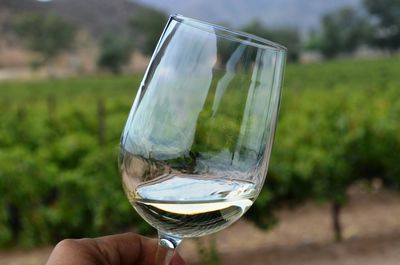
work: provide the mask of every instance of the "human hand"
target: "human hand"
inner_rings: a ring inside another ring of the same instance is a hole
[[[114,235],[91,239],[66,239],[57,244],[53,250],[46,264],[47,265],[134,265],[153,265],[157,249],[157,241],[132,233],[125,233],[127,234]],[[172,258],[171,265],[185,265],[183,259],[177,254]]]

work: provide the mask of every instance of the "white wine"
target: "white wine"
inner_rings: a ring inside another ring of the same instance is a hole
[[[141,216],[154,227],[160,231],[169,234],[181,237],[198,237],[218,231],[228,226],[240,218],[247,210],[251,206],[256,195],[256,188],[253,183],[244,181],[219,178],[205,175],[181,175],[165,174],[165,175],[139,185],[133,190],[129,190],[129,185],[124,185],[125,190],[132,205]]]

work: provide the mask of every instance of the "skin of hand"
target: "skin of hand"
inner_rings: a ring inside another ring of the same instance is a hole
[[[125,234],[114,235],[91,239],[66,239],[57,244],[53,250],[46,264],[47,265],[133,265],[153,265],[157,249],[157,241],[153,239],[148,238],[132,233],[127,233]],[[183,259],[176,253],[170,264],[173,265],[185,265]]]

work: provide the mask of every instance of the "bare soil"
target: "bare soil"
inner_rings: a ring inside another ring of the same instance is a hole
[[[344,242],[340,243],[333,242],[329,206],[310,203],[295,209],[284,209],[278,213],[280,222],[273,230],[265,231],[259,229],[249,222],[242,220],[231,227],[214,235],[218,247],[218,251],[222,264],[231,265],[241,264],[252,265],[264,264],[285,265],[400,265],[400,195],[386,191],[372,192],[364,192],[357,190],[350,193],[350,200],[342,214],[342,221],[344,228]],[[0,252],[0,265],[32,265],[45,264],[52,247],[46,247],[27,251],[18,250],[14,251]],[[189,264],[202,264],[202,260],[196,249],[197,244],[195,240],[186,240],[179,251]],[[205,244],[213,240],[211,236],[201,240]]]

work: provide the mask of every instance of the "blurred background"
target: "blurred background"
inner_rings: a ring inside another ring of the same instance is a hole
[[[396,0],[250,0],[246,1],[232,0],[185,0],[112,0],[0,0],[0,264],[44,264],[54,244],[65,237],[92,237],[116,232],[133,231],[152,236],[155,232],[134,211],[123,194],[116,162],[120,134],[145,68],[170,13],[177,13],[220,24],[271,39],[288,47],[289,52],[280,117],[266,184],[255,204],[242,220],[225,231],[199,240],[186,240],[180,251],[189,264],[289,264],[298,265],[364,264],[397,265],[400,259],[400,68],[400,2]]]

